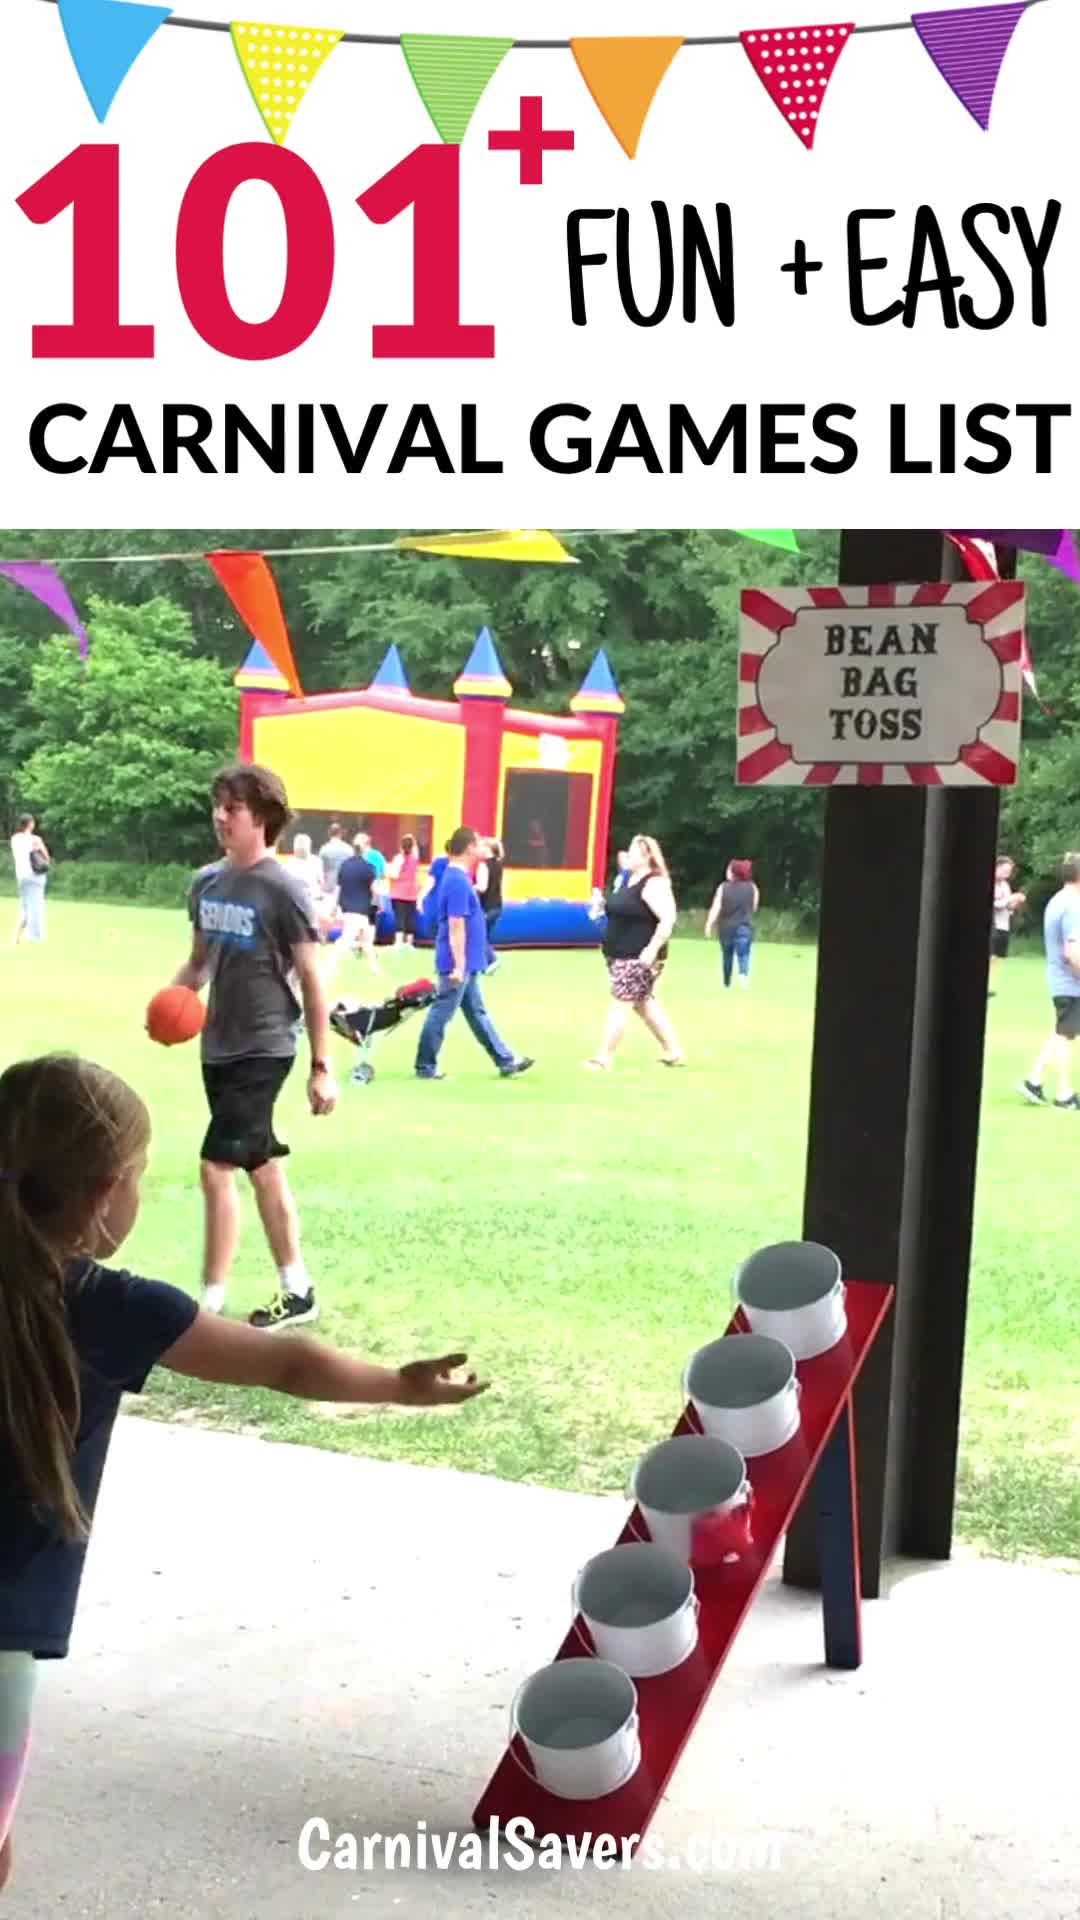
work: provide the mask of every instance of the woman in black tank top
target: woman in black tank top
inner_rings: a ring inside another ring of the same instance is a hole
[[[733,860],[728,864],[725,881],[717,888],[705,925],[705,937],[711,937],[715,927],[721,949],[723,984],[729,989],[736,961],[740,988],[748,988],[754,917],[760,904],[759,890],[752,880],[752,863],[747,860]]]
[[[606,914],[606,927],[602,947],[610,978],[611,997],[601,1049],[587,1064],[594,1069],[608,1070],[623,1036],[629,1011],[634,1010],[661,1045],[663,1065],[682,1065],[682,1053],[674,1027],[654,995],[668,952],[668,944],[676,922],[676,905],[666,864],[657,841],[641,834],[629,842],[626,878],[604,897],[596,890],[592,911],[596,918]]]

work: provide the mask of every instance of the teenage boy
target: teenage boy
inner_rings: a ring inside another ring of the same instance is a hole
[[[202,1037],[202,1072],[211,1119],[201,1150],[200,1172],[205,1211],[203,1307],[220,1313],[239,1235],[239,1204],[234,1175],[243,1170],[251,1182],[263,1230],[278,1272],[279,1289],[270,1302],[250,1315],[251,1325],[269,1330],[318,1318],[313,1286],[301,1255],[297,1212],[281,1163],[290,1150],[274,1134],[274,1105],[294,1065],[302,1023],[312,1048],[307,1094],[313,1115],[330,1114],[338,1092],[329,1059],[328,1009],[317,965],[318,936],[304,888],[272,852],[290,816],[285,788],[276,774],[259,766],[237,765],[220,772],[212,788],[213,824],[224,858],[196,874],[188,894],[193,933],[191,955],[174,980],[197,991],[210,981],[208,1013]]]

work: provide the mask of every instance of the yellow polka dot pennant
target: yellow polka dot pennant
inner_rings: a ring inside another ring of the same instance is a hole
[[[285,142],[294,117],[318,72],[341,40],[343,31],[234,21],[230,28],[233,44],[254,99],[270,136],[279,146]]]

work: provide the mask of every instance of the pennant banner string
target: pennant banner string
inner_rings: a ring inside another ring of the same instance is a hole
[[[162,26],[231,34],[232,22],[210,21],[174,14],[162,22]],[[400,47],[403,35],[385,35],[345,31],[339,36],[342,44]],[[682,43],[685,47],[738,46],[743,42],[741,33],[684,37]],[[515,50],[571,50],[571,39],[518,38],[510,43]],[[912,17],[896,21],[852,25],[854,35],[916,30]],[[1021,0],[1025,10],[1046,3],[1046,0]],[[44,4],[57,5],[59,0],[44,0]]]
[[[408,535],[389,542],[339,544],[327,546],[296,546],[278,549],[258,549],[260,557],[279,559],[295,556],[326,557],[359,553],[399,553],[433,551],[434,543],[441,542],[445,548],[455,547],[459,550],[467,543],[476,549],[480,558],[487,547],[492,558],[533,557],[533,547],[524,535],[517,535],[518,554],[514,553],[515,535],[510,532],[493,530],[470,533],[432,533]],[[63,567],[206,562],[206,549],[187,551],[105,555],[64,556],[52,562],[19,560],[0,565],[25,566],[33,564]],[[549,535],[544,535],[551,548],[540,558],[559,559],[563,554]],[[529,538],[534,544],[540,536],[534,535]]]

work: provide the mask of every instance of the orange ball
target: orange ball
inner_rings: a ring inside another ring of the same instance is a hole
[[[172,1046],[189,1041],[201,1032],[205,1024],[206,1010],[198,994],[186,987],[174,985],[160,990],[151,998],[146,1011],[146,1030],[152,1041],[165,1046]]]

